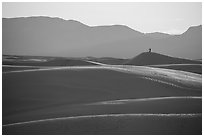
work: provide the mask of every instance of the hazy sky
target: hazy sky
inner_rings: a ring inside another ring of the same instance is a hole
[[[136,30],[143,32],[164,32],[172,34],[178,34],[182,33],[187,30],[190,26],[194,26],[202,24],[202,4],[197,2],[197,3],[161,3],[43,3],[39,2],[33,3],[13,3],[3,3],[3,17],[41,16],[51,16],[63,18],[67,20],[71,19],[79,21],[90,26],[106,25],[110,25],[117,24],[126,25]]]

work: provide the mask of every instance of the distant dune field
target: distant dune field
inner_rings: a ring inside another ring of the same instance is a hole
[[[90,60],[102,63],[112,65],[121,65],[128,61],[130,59],[125,59],[115,58],[106,57],[102,58],[87,58]]]
[[[2,68],[2,72],[7,72],[19,70],[25,70],[32,69],[36,69],[38,67],[28,67],[30,68],[26,67],[10,67],[6,66],[8,67],[4,66]]]
[[[56,57],[42,57],[22,56],[18,56],[14,58],[13,56],[5,56],[3,59],[3,65],[10,65],[27,66],[80,66],[97,65],[89,62],[87,62],[85,61],[79,58],[79,59],[64,58]]]
[[[173,57],[165,55],[160,54],[153,52],[144,52],[135,57],[129,60],[124,64],[129,65],[135,65],[139,66],[152,65],[156,65],[173,64],[201,64],[202,62],[197,60],[193,60],[180,58]]]

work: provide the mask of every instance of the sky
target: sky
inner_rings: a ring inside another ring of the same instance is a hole
[[[184,32],[191,26],[196,26],[202,24],[202,2],[192,3],[186,2],[162,3],[156,2],[158,3],[139,3],[135,2],[129,3],[120,3],[122,2],[112,3],[108,2],[100,3],[99,2],[95,3],[85,2],[86,3],[79,2],[75,3],[71,2],[61,2],[57,3],[45,2],[35,2],[33,3],[29,2],[25,3],[21,2],[13,2],[5,3],[5,1],[2,5],[2,16],[5,18],[21,17],[36,16],[43,16],[58,17],[62,18],[66,20],[70,20],[70,19],[79,21],[85,24],[90,26],[113,25],[117,24],[129,26],[131,28],[144,33],[156,32],[160,32],[172,34],[180,34]]]

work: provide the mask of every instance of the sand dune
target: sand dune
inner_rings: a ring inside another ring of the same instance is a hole
[[[193,87],[197,88],[201,88],[202,80],[202,76],[198,74],[182,71],[168,69],[156,68],[149,67],[143,66],[138,66],[122,65],[124,66],[117,65],[117,67],[113,68],[117,71],[119,71],[127,73],[135,74],[143,77],[144,78],[151,80],[156,81],[163,83],[171,84],[172,85],[176,84],[177,86],[182,85],[184,85],[189,88]],[[170,82],[172,82],[173,83],[168,83]]]
[[[28,111],[23,111],[25,112],[17,111],[16,110],[15,115],[11,114],[5,117],[4,121],[4,125],[8,125],[15,123],[24,122],[34,120],[46,119],[50,118],[65,117],[93,115],[110,114],[126,114],[130,113],[135,114],[144,114],[142,113],[149,114],[153,113],[158,114],[180,114],[201,113],[202,111],[202,107],[201,103],[202,101],[201,97],[197,96],[191,97],[188,96],[184,97],[179,96],[175,97],[159,97],[163,99],[159,99],[156,97],[151,99],[147,98],[131,99],[113,100],[101,101],[103,102],[82,103],[78,102],[78,103],[71,104],[67,102],[58,101],[59,104],[51,104],[51,101],[49,106],[45,107],[38,107],[38,109],[23,109]],[[28,103],[27,106],[29,106]]]
[[[176,70],[180,70],[194,73],[202,74],[202,64],[167,64],[165,65],[149,65],[152,67],[164,68]]]
[[[90,105],[107,105],[114,104],[112,105],[119,104],[123,104],[135,102],[148,101],[152,101],[156,100],[154,101],[161,100],[166,100],[170,99],[168,100],[175,99],[202,99],[202,97],[200,96],[179,96],[173,97],[175,96],[171,96],[169,97],[161,97],[147,98],[131,99],[114,100],[109,101],[105,101],[101,102],[93,103]]]
[[[153,65],[170,64],[198,64],[202,63],[200,61],[185,59],[173,57],[168,56],[152,52],[146,52],[142,53],[135,57],[125,63],[125,64],[130,65],[136,65],[140,66],[149,65]]]
[[[45,121],[33,123],[4,127],[3,134],[9,133],[12,134],[43,134],[47,135],[60,134],[64,135],[68,134],[70,135],[74,134],[79,135],[85,134],[86,135],[101,135],[124,134],[143,134],[147,135],[162,134],[167,135],[171,134],[176,135],[181,134],[185,135],[186,134],[201,134],[202,126],[201,114],[192,115],[183,117],[177,117],[177,113],[172,117],[165,117],[165,114],[159,117],[154,115],[140,116],[134,114],[132,115],[123,115],[106,115],[105,116],[101,115],[93,117],[84,117],[77,119],[71,119],[67,118],[55,120]]]
[[[190,96],[182,97],[176,96],[178,97],[169,97],[151,98],[136,99],[116,100],[103,102],[84,104],[75,104],[70,105],[65,103],[58,106],[52,106],[44,108],[32,110],[28,112],[21,113],[8,117],[9,121],[16,119],[16,121],[11,123],[5,124],[3,126],[3,133],[6,134],[102,134],[132,134],[130,133],[139,134],[201,134],[201,130],[202,121],[200,120],[202,115],[202,103],[201,97],[197,96]],[[126,125],[127,129],[121,131],[121,128]],[[168,125],[170,122],[172,126],[162,127],[162,125]],[[111,103],[120,101],[124,103]],[[142,124],[142,127],[135,123]],[[97,126],[97,131],[93,126]],[[106,128],[112,129],[108,131]],[[155,130],[154,126],[158,127]],[[105,130],[107,132],[101,132]],[[131,133],[127,132],[131,130]],[[118,122],[120,123],[118,126]],[[117,127],[120,125],[121,127]],[[68,128],[61,128],[66,127]]]
[[[9,60],[3,60],[3,65],[12,65],[21,66],[19,65],[26,66],[56,66],[54,67],[59,66],[82,66],[97,65],[90,62],[85,61],[81,59],[71,59],[56,57],[57,58],[52,57],[54,58],[47,58],[46,60],[44,58],[38,59],[37,60],[44,60],[46,61],[36,61],[36,59],[36,58],[31,57],[29,58],[25,58],[27,59],[22,58],[18,59],[20,58]]]
[[[180,118],[185,117],[195,117],[203,115],[200,113],[196,113],[182,114],[178,114],[174,113],[170,114],[166,114],[158,113],[160,114],[154,113],[140,113],[138,114],[110,114],[94,115],[88,115],[78,116],[66,117],[54,118],[38,120],[22,122],[14,123],[10,124],[2,125],[4,127],[8,127],[17,125],[21,125],[28,124],[44,122],[51,121],[63,120],[76,119],[90,118],[105,117],[121,117],[126,116],[124,117],[130,116],[143,117],[147,117],[151,116],[156,117],[182,117]]]
[[[104,65],[100,66],[86,66],[60,67],[41,68],[36,69],[20,70],[4,72],[4,73],[8,73],[27,72],[41,71],[60,70],[71,70],[96,69],[100,69],[111,70],[128,73],[135,74],[144,78],[155,81],[173,85],[177,86],[182,85],[187,86],[186,88],[192,87],[199,88],[201,87],[201,81],[202,83],[201,76],[202,75],[186,72],[182,71],[178,71],[174,70],[157,68],[139,66],[135,66],[125,65],[127,66],[121,65]],[[174,83],[169,83],[169,81],[172,82]]]
[[[114,58],[108,57],[99,58],[95,58],[91,57],[93,58],[88,58],[88,60],[96,61],[102,63],[112,65],[121,65],[128,61],[129,59]]]
[[[3,74],[3,123],[8,123],[13,122],[21,119],[14,117],[19,115],[28,113],[29,111],[36,110],[43,110],[47,108],[55,106],[58,107],[62,105],[69,105],[89,103],[94,102],[108,100],[131,98],[157,97],[160,96],[201,96],[201,88],[195,87],[190,88],[186,89],[184,88],[180,88],[162,83],[144,79],[137,75],[132,75],[132,73],[123,73],[111,70],[103,69],[61,69],[63,70],[41,71],[36,71],[24,73],[9,73]],[[189,85],[181,84],[181,86],[185,87],[189,87]],[[184,79],[188,81],[190,79]]]
[[[3,97],[2,100],[3,104],[2,106],[3,134],[201,134],[202,122],[201,118],[202,108],[202,75],[185,71],[162,68],[155,66],[114,65],[110,65],[92,61],[86,61],[82,61],[93,65],[83,66],[74,64],[74,66],[49,66],[25,65],[21,64],[3,65],[3,69],[7,69],[3,72],[2,83],[3,87],[2,92]],[[162,67],[169,65],[161,65]]]

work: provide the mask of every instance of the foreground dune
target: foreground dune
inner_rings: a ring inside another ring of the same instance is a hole
[[[200,124],[199,120],[201,119],[200,113],[202,113],[201,102],[202,89],[201,75],[187,72],[157,68],[145,67],[111,65],[111,66],[64,67],[32,69],[15,72],[3,73],[3,123],[3,133],[6,134],[102,134],[189,134],[200,134]],[[143,114],[147,115],[152,114],[156,115],[165,114],[169,114],[196,115],[196,117],[166,117],[159,118],[154,124],[155,117],[150,115],[148,119],[142,117],[134,116],[128,117],[124,116],[116,117],[115,116],[105,117],[85,118],[72,120],[68,119],[62,120],[46,121],[38,123],[20,124],[15,125],[15,123],[53,118],[80,116],[93,115],[109,115],[112,114],[134,114],[136,115]],[[171,121],[172,125],[167,132],[167,127],[161,128],[163,124]],[[117,128],[118,122],[125,123],[120,126],[127,126],[126,129]],[[135,129],[143,120],[144,124],[142,128]],[[64,127],[69,126],[68,129],[58,128],[59,124]],[[98,127],[96,130],[91,128],[98,123]],[[75,128],[78,125],[84,125],[79,129]],[[150,128],[156,124],[158,129]],[[199,127],[197,129],[193,128],[195,126]],[[181,121],[180,124],[176,122]],[[159,127],[161,132],[158,131]]]
[[[202,64],[167,64],[165,65],[149,65],[152,67],[164,68],[176,70],[180,70],[194,73],[202,74]]]
[[[48,135],[59,134],[65,135],[66,134],[79,134],[88,135],[97,134],[95,135],[101,134],[105,135],[116,134],[144,134],[149,135],[159,134],[168,135],[172,134],[176,135],[181,134],[201,134],[202,126],[201,114],[193,115],[186,115],[182,117],[180,115],[174,114],[170,116],[163,115],[159,116],[151,115],[152,114],[147,115],[143,115],[127,114],[125,115],[121,114],[114,114],[110,115],[87,116],[75,118],[65,118],[53,120],[42,121],[36,122],[5,127],[2,134],[44,134]]]
[[[87,63],[95,65],[85,66],[68,66],[58,67],[42,66],[4,65],[3,68],[3,120],[3,134],[201,134],[201,130],[202,97],[202,80],[201,75],[184,71],[146,66],[116,65],[109,65],[92,61],[84,61]],[[170,122],[172,126],[163,126]]]
[[[168,84],[174,85],[175,86],[179,86],[174,84],[172,84],[175,83],[180,84],[186,86],[190,86],[187,88],[192,88],[192,87],[200,89],[201,87],[202,80],[201,75],[183,71],[180,71],[168,69],[157,68],[142,66],[121,65],[109,65],[103,64],[99,66],[74,66],[54,67],[40,67],[36,69],[18,70],[18,69],[14,71],[7,71],[3,73],[30,72],[42,71],[59,70],[96,70],[110,70],[122,72],[127,73],[134,74],[141,77],[152,80],[156,80],[158,82],[162,82]],[[166,82],[168,81],[172,82],[174,83],[172,83]],[[102,63],[97,63],[96,61],[96,64],[100,64]],[[93,62],[91,61],[91,63],[95,63]]]
[[[8,117],[8,120],[15,119],[19,122],[12,123],[3,125],[3,134],[201,134],[201,127],[202,123],[201,119],[202,107],[202,103],[201,97],[189,96],[184,97],[180,96],[175,97],[169,97],[149,98],[137,99],[115,100],[84,104],[79,104],[69,105],[65,103],[55,107],[55,105],[44,108],[33,110]]]
[[[5,117],[3,122],[5,125],[9,125],[13,123],[15,123],[42,119],[62,117],[69,116],[78,116],[89,115],[112,114],[126,114],[131,113],[140,114],[142,113],[149,114],[193,114],[202,113],[202,103],[201,97],[191,96],[180,96],[172,97],[174,96],[170,97],[165,97],[134,99],[112,100],[99,102],[85,103],[78,103],[72,104],[65,102],[61,102],[59,101],[57,102],[61,104],[51,104],[49,106],[45,107],[40,107],[33,109],[24,109],[24,111],[16,111],[15,113],[8,115]]]

